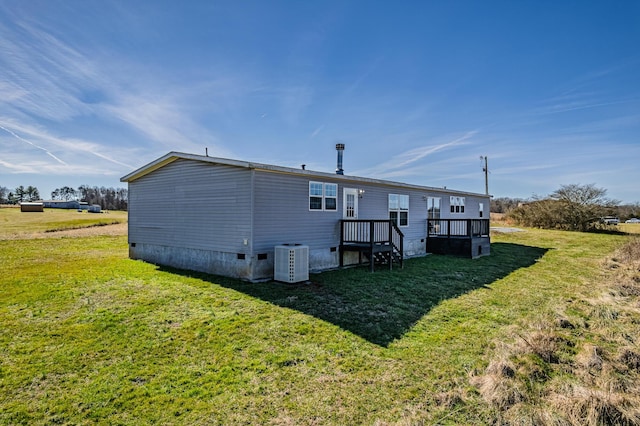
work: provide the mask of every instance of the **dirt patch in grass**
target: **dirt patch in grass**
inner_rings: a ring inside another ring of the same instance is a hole
[[[36,232],[28,234],[23,234],[9,235],[3,239],[33,239],[56,238],[75,238],[99,236],[113,236],[126,235],[128,231],[127,223],[116,223],[114,224],[102,224],[94,225],[72,229],[54,230],[52,231]]]

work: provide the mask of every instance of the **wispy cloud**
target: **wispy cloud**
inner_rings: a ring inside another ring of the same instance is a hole
[[[94,160],[82,156],[87,155],[124,168],[131,168],[130,157],[118,157],[118,153],[126,152],[128,144],[121,136],[127,133],[116,123],[121,122],[137,132],[136,143],[137,147],[150,146],[151,157],[169,149],[199,151],[205,145],[215,154],[230,156],[229,151],[218,146],[217,139],[210,131],[191,117],[202,96],[203,84],[192,84],[189,91],[171,85],[144,70],[144,65],[133,65],[115,54],[103,55],[70,45],[58,38],[43,25],[34,20],[10,11],[1,10],[12,18],[0,24],[0,97],[4,100],[0,106],[0,117],[3,130],[18,140],[44,152],[60,166],[67,165],[66,173],[75,173],[85,169],[80,165]],[[97,127],[117,128],[117,140],[102,132],[93,142],[74,135],[75,121],[94,121]],[[207,91],[228,90],[229,84],[204,84]],[[34,166],[27,157],[17,161]],[[233,97],[222,92],[222,100]],[[66,136],[57,135],[64,127]],[[19,169],[5,166],[11,170]]]
[[[566,83],[564,88],[560,89],[557,95],[551,96],[541,101],[541,106],[533,110],[533,114],[556,114],[589,109],[601,108],[615,105],[626,104],[639,101],[638,94],[629,91],[619,92],[611,92],[611,86],[606,82],[617,78],[617,73],[624,71],[625,65],[622,64],[604,69],[596,70],[581,75]]]
[[[317,127],[311,135],[311,136],[309,137],[314,138],[323,130],[325,126],[323,125],[319,125],[321,126]]]
[[[291,125],[298,124],[302,115],[311,104],[313,100],[313,96],[314,92],[312,88],[308,86],[292,86],[280,89],[281,109],[282,118],[287,124]]]
[[[426,157],[436,153],[442,151],[458,146],[468,144],[470,139],[478,132],[470,131],[461,136],[449,141],[436,144],[431,144],[419,147],[406,151],[395,156],[389,160],[371,168],[357,171],[354,174],[366,176],[374,174],[378,177],[384,178],[395,177],[401,177],[411,173],[408,167],[412,164],[418,162]]]
[[[16,122],[0,122],[0,128],[17,139],[35,148],[44,152],[49,156],[55,159],[58,165],[52,164],[47,170],[54,170],[58,168],[57,172],[68,172],[78,170],[93,170],[89,168],[82,167],[85,163],[91,164],[98,170],[101,166],[93,161],[87,161],[87,155],[130,170],[134,166],[120,159],[123,158],[131,158],[130,149],[115,147],[106,147],[102,145],[76,138],[64,138],[53,135],[38,127]],[[22,162],[26,164],[32,163],[31,158],[25,157]],[[63,161],[60,157],[64,157],[68,161]],[[21,136],[17,133],[24,134],[27,138]],[[15,149],[10,150],[15,153]]]
[[[86,87],[94,87],[97,80],[92,60],[40,28],[16,16],[12,24],[0,22],[0,59],[1,69],[0,74],[5,83],[0,88],[3,94],[9,102],[5,106],[17,108],[36,116],[55,121],[65,120],[90,112],[86,105],[78,99],[78,94]]]
[[[1,129],[15,137],[15,138],[28,144],[38,149],[43,151],[48,155],[53,158],[60,163],[64,165],[66,165],[66,163],[56,156],[50,151],[49,150],[34,143],[24,138],[23,138],[12,131],[3,126],[0,125],[0,129]]]
[[[640,101],[638,98],[621,100],[602,102],[592,99],[577,99],[567,99],[563,100],[559,99],[552,100],[552,103],[537,110],[538,114],[556,114],[580,110],[597,108],[616,105],[636,102]]]
[[[182,145],[195,143],[192,131],[196,126],[187,118],[183,117],[178,109],[178,105],[174,104],[168,99],[152,99],[144,95],[123,94],[118,96],[115,102],[103,105],[99,108],[109,116],[126,123],[145,137],[160,144],[164,147],[174,148]]]
[[[343,94],[344,97],[348,97],[354,94],[365,80],[378,68],[382,61],[383,57],[378,57],[359,75],[355,79],[346,89]]]

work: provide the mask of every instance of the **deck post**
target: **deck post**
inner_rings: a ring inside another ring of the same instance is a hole
[[[339,266],[341,269],[344,265],[344,261],[343,259],[344,251],[343,247],[344,245],[344,220],[340,220],[340,235],[339,256]]]
[[[346,220],[344,219],[339,221],[340,232],[339,267],[344,267],[344,253],[348,251],[357,251],[358,255],[359,265],[363,263],[363,254],[369,257],[370,263],[369,267],[371,272],[375,272],[375,265],[376,259],[382,262],[389,261],[389,269],[393,270],[393,263],[396,259],[396,252],[399,251],[399,256],[398,261],[401,268],[403,263],[403,240],[404,236],[396,224],[390,220]],[[384,228],[385,224],[387,227],[387,234]],[[349,235],[345,234],[348,230]]]
[[[393,245],[394,247],[393,238],[393,224],[390,220],[388,223],[388,239],[390,247],[390,250],[388,254],[389,270],[392,270],[393,256]]]
[[[404,237],[400,238],[400,254],[399,252],[400,260],[400,267],[403,268],[403,264],[404,250],[403,243]]]
[[[375,259],[374,256],[374,239],[375,232],[374,221],[370,221],[369,225],[370,225],[369,235],[370,251],[370,272],[374,272]]]

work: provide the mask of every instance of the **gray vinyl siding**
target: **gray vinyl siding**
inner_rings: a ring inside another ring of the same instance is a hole
[[[340,239],[339,221],[343,216],[343,192],[346,187],[364,190],[364,194],[358,200],[359,219],[389,219],[388,200],[389,194],[409,195],[409,226],[400,227],[406,239],[422,241],[427,236],[427,206],[426,197],[441,197],[441,218],[478,218],[478,202],[485,202],[485,218],[489,207],[489,198],[466,196],[465,213],[453,215],[449,214],[449,197],[452,193],[412,189],[390,185],[361,184],[323,177],[301,176],[256,170],[254,183],[255,201],[253,222],[254,236],[253,247],[255,253],[271,251],[275,245],[286,243],[295,243],[308,245],[311,250],[326,249],[338,246]],[[310,181],[338,184],[337,211],[309,211],[309,185]]]
[[[129,183],[129,242],[134,243],[141,243],[227,252],[248,253],[249,245],[244,245],[244,239],[251,240],[251,171],[243,168],[184,160],[177,160],[149,174]]]
[[[337,180],[261,171],[256,169],[254,183],[254,216],[253,220],[254,238],[254,253],[267,252],[273,249],[274,245],[295,243],[308,245],[311,250],[335,247],[339,244],[340,237],[338,224],[342,216],[342,186]],[[338,207],[336,211],[309,211],[309,185],[310,181],[338,184]]]
[[[359,218],[364,219],[389,219],[389,194],[408,195],[409,199],[408,226],[401,226],[400,229],[406,238],[424,238],[426,235],[426,221],[427,215],[426,200],[423,199],[424,196],[432,196],[427,193],[428,192],[391,186],[371,186],[363,187],[365,190],[363,197],[359,199]]]
[[[441,205],[441,218],[456,219],[475,219],[479,218],[479,203],[484,203],[484,214],[483,219],[489,219],[490,200],[490,196],[479,196],[461,195],[444,193],[440,196],[442,200]],[[465,197],[465,213],[451,213],[450,208],[450,195]]]

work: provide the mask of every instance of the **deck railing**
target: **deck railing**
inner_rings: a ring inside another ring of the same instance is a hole
[[[341,246],[348,244],[368,244],[373,252],[373,246],[383,244],[389,245],[393,248],[393,253],[397,254],[402,262],[403,252],[403,242],[404,236],[402,232],[394,221],[386,219],[376,220],[352,219],[341,220]]]
[[[490,223],[489,219],[428,219],[427,221],[428,237],[445,237],[449,238],[454,237],[462,237],[473,238],[489,236]]]

